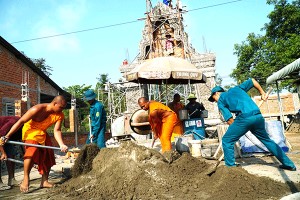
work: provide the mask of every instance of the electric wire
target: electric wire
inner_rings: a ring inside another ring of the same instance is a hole
[[[58,34],[41,37],[29,39],[12,42],[10,43],[13,44],[27,42],[32,41],[45,39],[62,36],[79,33],[85,32],[92,31],[100,29],[110,28],[112,27],[124,25],[134,23],[139,22],[144,18],[139,18],[139,19],[126,22],[119,23],[108,25],[92,28],[75,31]],[[192,9],[184,12],[182,13],[191,12],[208,8],[210,8],[225,5],[239,2],[244,0],[233,0],[235,1],[231,1],[208,6]]]
[[[19,43],[23,42],[27,42],[29,41],[45,39],[50,38],[61,36],[73,34],[78,33],[90,31],[101,29],[108,28],[116,26],[119,26],[127,24],[134,23],[140,20],[135,20],[133,21],[132,21],[120,23],[109,25],[93,28],[87,29],[76,31],[70,32],[59,34],[47,36],[35,38],[24,40],[13,42],[11,44]]]

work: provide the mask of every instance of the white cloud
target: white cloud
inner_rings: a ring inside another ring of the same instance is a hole
[[[69,4],[61,4],[61,2],[50,8],[54,8],[50,12],[46,12],[45,15],[39,17],[39,20],[35,23],[35,27],[33,29],[35,32],[36,37],[40,38],[41,37],[45,37],[58,35],[75,31],[80,30],[80,22],[84,15],[86,11],[85,0],[79,0],[75,2],[73,1]],[[80,45],[76,35],[71,33],[70,35],[66,35],[53,37],[46,39],[44,39],[37,43],[38,47],[39,49],[42,45],[44,51],[59,52],[67,51],[71,52],[80,51]],[[50,17],[47,13],[51,13]]]

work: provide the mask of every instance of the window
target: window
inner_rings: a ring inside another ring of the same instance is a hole
[[[15,105],[14,101],[15,103],[14,99],[8,98],[3,98],[2,101],[3,108],[2,111],[2,115],[5,116],[14,116],[15,114]]]
[[[15,114],[14,110],[15,112],[14,104],[13,103],[7,103],[5,104],[6,110],[5,108],[6,114],[6,116],[14,116]]]

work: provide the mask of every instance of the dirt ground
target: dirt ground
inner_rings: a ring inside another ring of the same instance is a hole
[[[294,147],[292,152],[288,154],[291,159],[296,162],[298,169],[295,173],[278,169],[278,162],[273,156],[263,157],[256,157],[237,159],[242,165],[241,167],[232,168],[228,168],[222,165],[218,167],[216,172],[209,176],[204,172],[216,161],[210,161],[203,159],[194,158],[188,153],[179,154],[175,152],[165,157],[169,158],[173,158],[172,162],[161,155],[158,151],[138,145],[132,142],[125,142],[118,148],[110,148],[102,149],[99,153],[92,147],[85,147],[80,154],[75,163],[72,169],[73,178],[61,183],[58,181],[55,188],[49,189],[40,189],[35,187],[39,182],[31,184],[31,192],[27,194],[20,194],[17,187],[10,191],[11,195],[13,191],[19,194],[12,197],[16,199],[129,199],[205,199],[209,200],[216,199],[228,200],[237,199],[249,200],[256,199],[279,199],[286,195],[300,191],[299,174],[299,143],[299,135],[290,134],[288,138],[295,138],[290,140]],[[0,191],[0,197],[4,199],[13,198],[7,193],[6,195]],[[281,180],[276,178],[276,171],[283,179]]]
[[[294,183],[294,188],[291,188],[289,184],[278,182],[266,177],[259,177],[251,174],[241,167],[233,168],[230,169],[224,166],[220,166],[215,173],[209,176],[205,173],[210,165],[203,159],[198,159],[185,152],[182,156],[173,152],[173,162],[171,163],[156,151],[130,142],[125,142],[118,148],[111,149],[107,148],[100,151],[93,161],[92,167],[91,171],[76,178],[73,178],[51,191],[44,197],[47,199],[80,199],[84,198],[89,199],[222,199],[226,200],[233,199],[278,199],[286,195],[300,190],[300,183]]]

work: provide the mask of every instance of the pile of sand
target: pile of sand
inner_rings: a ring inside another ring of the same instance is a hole
[[[277,182],[271,179],[263,177],[258,177],[250,174],[242,168],[229,168],[222,166],[218,167],[217,171],[211,176],[207,176],[204,172],[211,166],[203,160],[196,159],[187,153],[174,156],[173,162],[169,163],[160,153],[152,149],[137,145],[132,142],[123,142],[119,148],[111,148],[102,149],[92,161],[76,160],[76,162],[85,162],[85,166],[92,165],[92,168],[84,167],[91,170],[82,170],[69,180],[56,188],[50,189],[48,195],[44,198],[51,199],[154,199],[220,199],[224,200],[239,199],[278,199],[291,192],[287,184]],[[74,167],[81,165],[75,163]],[[96,153],[93,149],[90,153]],[[94,157],[92,156],[86,155],[86,157]]]
[[[92,163],[94,159],[97,155],[100,150],[96,144],[88,144],[83,147],[80,154],[79,154],[71,171],[72,177],[75,178],[81,175],[81,174],[85,174],[91,171],[92,169]]]

